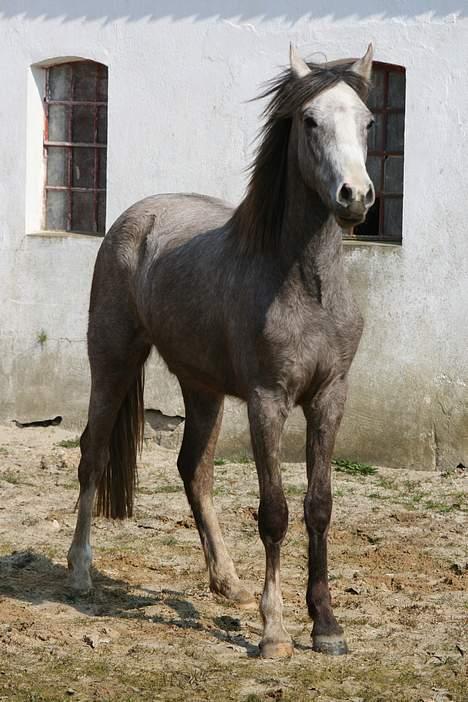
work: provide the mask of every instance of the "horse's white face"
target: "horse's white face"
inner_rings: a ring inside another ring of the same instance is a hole
[[[333,213],[339,225],[345,228],[350,228],[362,222],[375,200],[374,188],[366,169],[367,145],[367,134],[373,123],[372,114],[356,92],[343,81],[330,88],[326,89],[304,105],[301,113],[297,115],[298,152],[299,166],[303,178],[308,185],[317,191],[321,198]],[[372,47],[370,46],[365,56],[354,64],[352,69],[369,80],[372,63]],[[309,70],[305,62],[292,52],[291,63],[293,70],[301,76]]]

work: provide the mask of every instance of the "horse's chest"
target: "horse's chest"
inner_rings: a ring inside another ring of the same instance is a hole
[[[357,349],[362,330],[362,319],[356,308],[335,312],[317,305],[311,308],[301,309],[288,313],[284,311],[277,318],[267,334],[278,375],[282,384],[287,386],[293,393],[299,395],[308,389],[315,381],[317,377],[327,377],[346,374]]]

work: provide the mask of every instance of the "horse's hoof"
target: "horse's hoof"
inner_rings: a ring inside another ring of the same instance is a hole
[[[78,575],[75,570],[70,569],[68,581],[69,586],[73,593],[77,595],[87,595],[93,590],[93,586],[91,578],[88,573]]]
[[[231,598],[231,601],[239,607],[243,609],[250,610],[258,608],[258,603],[257,599],[253,596],[251,592],[244,588],[237,592],[235,597]]]
[[[346,641],[340,634],[331,635],[319,634],[317,635],[312,635],[313,645],[312,647],[314,651],[334,656],[344,655],[348,653],[348,649]]]
[[[79,596],[84,596],[88,595],[93,591],[93,587],[92,583],[69,581],[69,585],[74,595]]]
[[[290,658],[293,654],[293,646],[292,642],[276,642],[269,640],[264,641],[262,640],[259,645],[261,658],[273,659],[278,658]]]
[[[219,587],[212,584],[210,587],[211,591],[216,595],[228,600],[232,603],[243,609],[256,609],[258,605],[257,599],[253,596],[251,592],[242,586],[236,587]]]

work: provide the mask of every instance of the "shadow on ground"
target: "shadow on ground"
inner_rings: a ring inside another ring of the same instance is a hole
[[[68,586],[68,572],[65,567],[54,562],[45,555],[29,551],[14,551],[10,554],[0,557],[0,597],[6,597],[37,605],[49,602],[68,604],[82,614],[92,617],[102,616],[144,620],[165,626],[202,631],[222,642],[229,642],[245,649],[248,657],[256,657],[259,649],[246,639],[238,632],[239,620],[228,616],[219,616],[212,619],[213,625],[206,626],[201,620],[201,615],[193,603],[183,597],[183,593],[169,589],[153,590],[148,588],[131,586],[123,580],[112,578],[94,569],[92,574],[94,587],[92,593],[81,595],[76,593]],[[163,608],[171,608],[177,616],[173,618],[168,617],[153,611],[148,615],[145,610],[149,607],[153,608],[159,604]]]

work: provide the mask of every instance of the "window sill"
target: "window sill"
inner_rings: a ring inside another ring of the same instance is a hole
[[[87,240],[92,239],[97,239],[102,240],[104,236],[103,234],[98,234],[94,232],[85,233],[83,232],[75,232],[55,230],[42,230],[35,232],[29,232],[26,236],[45,238],[55,238],[53,239],[62,238],[85,239]]]
[[[361,239],[343,238],[343,243],[345,246],[368,247],[372,248],[377,247],[401,250],[402,246],[401,242],[382,241],[374,240],[366,241],[368,240]]]

